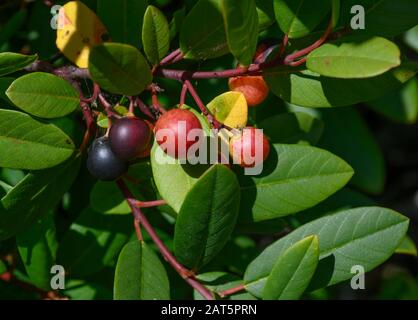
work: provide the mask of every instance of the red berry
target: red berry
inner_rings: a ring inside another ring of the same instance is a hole
[[[151,140],[152,132],[146,122],[141,119],[134,117],[125,117],[115,122],[111,127],[109,134],[109,140],[113,153],[120,159],[126,161],[131,160],[139,156],[147,147]]]
[[[241,92],[244,96],[247,102],[248,106],[255,106],[261,103],[265,100],[269,93],[269,89],[262,76],[240,76],[234,77],[229,79],[229,86],[230,90],[235,91]]]
[[[203,133],[201,124],[199,120],[191,111],[183,109],[172,109],[161,116],[156,123],[154,131],[157,142],[169,156],[178,159],[186,159],[189,148],[197,142],[201,140]],[[197,133],[196,135],[190,136],[191,133]],[[199,131],[190,132],[195,129]]]
[[[260,164],[266,160],[268,156],[270,151],[270,147],[269,143],[267,139],[260,129],[258,129],[251,127],[246,127],[242,133],[238,135],[233,137],[230,142],[230,154],[235,164],[237,164],[245,168],[249,168],[254,167]]]

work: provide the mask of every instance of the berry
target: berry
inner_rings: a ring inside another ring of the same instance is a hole
[[[177,159],[185,159],[187,156],[187,152],[192,145],[201,140],[203,133],[201,124],[199,120],[191,111],[183,109],[172,109],[161,116],[156,123],[155,128],[155,134],[157,143],[162,146],[164,151],[170,156]],[[197,135],[190,137],[189,135],[193,129],[199,130]]]
[[[236,77],[229,78],[229,86],[230,90],[235,91],[241,92],[244,96],[247,102],[248,106],[255,106],[261,103],[265,100],[269,93],[269,89],[262,76],[240,76]]]
[[[151,132],[152,132],[146,122],[141,119],[134,117],[126,117],[116,121],[110,128],[109,137],[110,146],[114,154],[121,160],[128,161],[137,157],[144,151],[151,141]]]
[[[230,143],[230,154],[234,162],[242,167],[247,168],[255,167],[260,164],[266,160],[268,156],[270,151],[270,147],[269,143],[267,139],[261,130],[251,127],[247,127],[238,135],[231,138]]]
[[[102,137],[93,141],[91,147],[89,148],[87,162],[87,167],[91,175],[96,178],[102,180],[107,181],[111,181],[116,179],[126,172],[128,169],[128,164],[115,156],[110,147],[109,141],[106,137]]]

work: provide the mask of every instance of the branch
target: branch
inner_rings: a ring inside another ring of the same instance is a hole
[[[176,271],[189,285],[195,289],[204,297],[208,300],[213,300],[214,298],[212,292],[203,285],[197,280],[195,278],[192,271],[189,270],[179,263],[176,259],[168,249],[159,237],[153,228],[150,224],[148,220],[142,212],[140,208],[137,207],[137,200],[135,199],[123,180],[120,179],[116,181],[120,189],[124,195],[131,209],[135,219],[139,221],[156,245],[166,261],[173,267]]]
[[[176,49],[178,50],[175,50],[162,59],[160,63],[160,66],[171,64],[180,61],[183,57],[183,55],[180,49]]]
[[[218,292],[218,295],[223,298],[227,297],[228,296],[232,295],[238,292],[245,290],[245,286],[244,285],[240,285],[236,287],[235,287],[222,291]]]

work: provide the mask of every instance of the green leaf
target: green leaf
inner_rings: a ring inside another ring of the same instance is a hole
[[[106,266],[114,267],[119,252],[130,238],[133,232],[132,221],[131,217],[126,215],[105,215],[94,211],[88,206],[80,215],[67,232],[61,242],[58,250],[57,257],[58,262],[65,266],[66,271],[74,277],[83,277],[94,273],[101,270]]]
[[[155,7],[150,5],[145,12],[144,21],[142,32],[142,39],[145,53],[149,61],[154,65],[158,65],[161,60],[162,60],[169,50],[170,38],[169,39],[170,34],[168,22],[163,13],[159,9]]]
[[[367,192],[376,194],[381,192],[384,187],[386,177],[385,164],[382,152],[375,138],[366,123],[357,111],[353,108],[341,108],[339,109],[327,109],[321,110],[321,115],[325,125],[324,133],[320,142],[319,146],[339,156],[349,163],[353,168],[355,173],[350,183],[355,186]]]
[[[352,277],[351,269],[353,265],[359,264],[363,266],[366,272],[372,270],[390,257],[403,239],[407,230],[409,222],[408,218],[388,209],[377,207],[364,207],[335,213],[313,221],[302,226],[291,233],[275,242],[264,250],[247,268],[244,278],[247,291],[261,298],[267,278],[270,274],[276,260],[293,244],[309,235],[315,235],[319,238],[320,250],[319,264],[308,289],[310,291],[344,281]]]
[[[16,237],[16,240],[20,256],[25,267],[27,273],[32,283],[38,287],[45,290],[51,290],[50,280],[52,276],[50,272],[51,267],[55,264],[56,253],[58,245],[55,236],[55,227],[52,214],[51,214],[36,222],[27,230]]]
[[[404,35],[404,41],[407,45],[413,49],[418,52],[418,25],[413,28],[407,31]]]
[[[238,1],[234,0],[222,0],[222,9],[228,45],[231,52],[241,65],[247,66],[251,63],[257,47],[258,31],[258,18],[255,0],[242,0]]]
[[[377,35],[387,37],[392,37],[402,33],[417,25],[418,17],[418,2],[414,0],[344,0],[342,3],[342,11],[346,16],[344,21],[348,27],[353,16],[350,12],[351,7],[355,5],[362,5],[365,10],[365,30],[355,30],[356,33],[363,33],[371,35]]]
[[[329,77],[342,78],[365,78],[377,76],[401,64],[399,48],[392,42],[386,39],[379,37],[370,37],[372,38],[359,39],[343,42],[326,43],[310,53],[307,58],[307,65],[308,69],[321,75]]]
[[[418,78],[412,78],[399,90],[388,94],[376,100],[367,103],[373,110],[389,119],[393,121],[409,124],[415,123],[418,118]]]
[[[56,206],[70,187],[77,176],[80,166],[81,160],[79,156],[75,156],[59,166],[45,170],[31,172],[13,188],[0,202],[0,240],[9,238],[24,231],[28,228],[35,222],[40,219]]]
[[[0,53],[0,77],[8,74],[13,73],[31,64],[37,60],[38,56],[36,55],[29,55],[31,56],[16,53],[7,52]]]
[[[258,20],[259,30],[263,30],[275,23],[275,17],[273,4],[273,0],[255,0],[257,8]]]
[[[120,253],[116,267],[114,285],[114,300],[166,300],[170,299],[169,281],[167,274],[163,265],[153,250],[148,247],[144,241],[139,241],[135,240],[127,243]]]
[[[382,75],[371,78],[361,79],[345,79],[329,78],[307,70],[303,70],[290,74],[290,70],[282,67],[272,69],[266,72],[265,80],[273,93],[282,99],[295,105],[314,108],[347,106],[376,99],[398,88],[416,74],[418,69],[418,64],[414,63],[407,63]]]
[[[175,11],[173,14],[172,20],[171,21],[169,25],[170,31],[170,41],[174,39],[178,34],[179,33],[184,20],[186,16],[186,11],[184,7],[180,9]]]
[[[316,145],[319,140],[323,132],[324,126],[323,121],[309,114],[302,112],[291,112],[289,113],[285,113],[272,116],[265,119],[258,124],[258,127],[264,130],[263,133],[269,138],[271,143],[276,143],[295,144],[295,143]]]
[[[174,252],[179,261],[190,268],[195,270],[206,264],[218,254],[220,250],[224,247],[235,226],[237,220],[239,207],[240,197],[238,180],[233,172],[222,165],[215,165],[205,173],[188,193],[181,208],[176,221],[174,236]]]
[[[318,263],[319,255],[319,244],[317,236],[313,235],[305,238],[297,242],[284,251],[279,257],[275,263],[270,274],[267,279],[263,292],[263,299],[268,300],[293,300],[298,299],[304,292],[308,286],[311,279],[315,272]]]
[[[411,255],[416,257],[417,255],[417,248],[415,244],[412,239],[408,236],[406,236],[396,250],[395,253],[402,254]]]
[[[32,115],[43,118],[55,118],[62,117],[71,113],[79,106],[80,100],[78,92],[65,80],[49,73],[37,72],[25,75],[17,79],[11,84],[6,93],[9,99],[18,107],[24,111]]]
[[[228,91],[216,97],[210,102],[207,105],[207,107],[213,116],[220,122],[232,128],[242,128],[246,126],[248,119],[248,106],[244,95],[240,92],[232,91]]]
[[[0,166],[5,167],[22,169],[37,170],[54,166],[61,163],[67,159],[73,154],[75,146],[69,137],[59,129],[53,125],[40,122],[23,113],[7,110],[0,110]]]
[[[276,144],[271,147],[270,156],[264,164],[263,174],[259,176],[240,176],[240,181],[242,197],[241,208],[242,219],[248,219],[252,221],[261,221],[280,217],[295,213],[313,206],[319,203],[340,189],[349,181],[353,174],[353,170],[345,161],[325,150],[309,146]]]
[[[228,53],[228,47],[222,14],[220,0],[199,0],[186,17],[182,25],[180,33],[180,47],[185,58],[196,59],[205,59],[218,57]]]
[[[336,27],[340,18],[341,10],[341,1],[339,0],[331,0],[332,8],[332,26],[335,27]]]
[[[285,33],[289,35],[289,38],[299,38],[307,35],[316,28],[331,8],[330,1],[316,0],[276,0],[274,3],[274,10],[277,22],[281,30]]]
[[[113,0],[97,0],[97,13],[101,20],[106,26],[112,40],[112,41],[131,45],[140,48],[141,46],[141,33],[144,13],[145,13],[147,1],[145,0],[118,0],[117,6]]]
[[[89,70],[93,79],[104,89],[112,93],[127,95],[136,95],[142,92],[152,81],[152,75],[147,62],[140,52],[135,47],[128,45],[116,43],[106,43],[94,47],[90,53],[89,58]]]

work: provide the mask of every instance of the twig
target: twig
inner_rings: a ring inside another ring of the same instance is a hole
[[[136,206],[137,200],[135,199],[123,180],[119,179],[117,183],[120,189],[124,195],[132,211],[134,218],[138,220],[147,232],[158,248],[165,259],[187,283],[195,289],[204,297],[208,300],[213,300],[214,298],[212,292],[198,281],[194,278],[193,272],[187,269],[182,265],[176,259],[158,236],[153,228],[145,216],[142,212],[141,209]]]
[[[188,89],[187,85],[184,82],[182,88],[182,90],[181,91],[179,105],[182,106],[185,104],[186,96]]]
[[[245,290],[245,286],[244,285],[240,285],[236,287],[235,287],[222,291],[218,292],[218,295],[223,298],[227,297],[228,296],[232,295],[238,292]]]
[[[81,106],[86,125],[86,130],[83,139],[82,143],[79,148],[81,152],[85,151],[87,147],[91,137],[94,135],[96,128],[96,124],[91,112],[91,111],[87,103],[83,102],[81,102]]]
[[[148,201],[141,201],[137,200],[136,202],[136,206],[140,208],[147,208],[159,206],[165,205],[168,203],[164,200],[160,200]]]
[[[161,66],[173,63],[173,62],[175,59],[179,59],[179,56],[183,57],[183,55],[180,49],[176,49],[161,60],[160,65]]]

